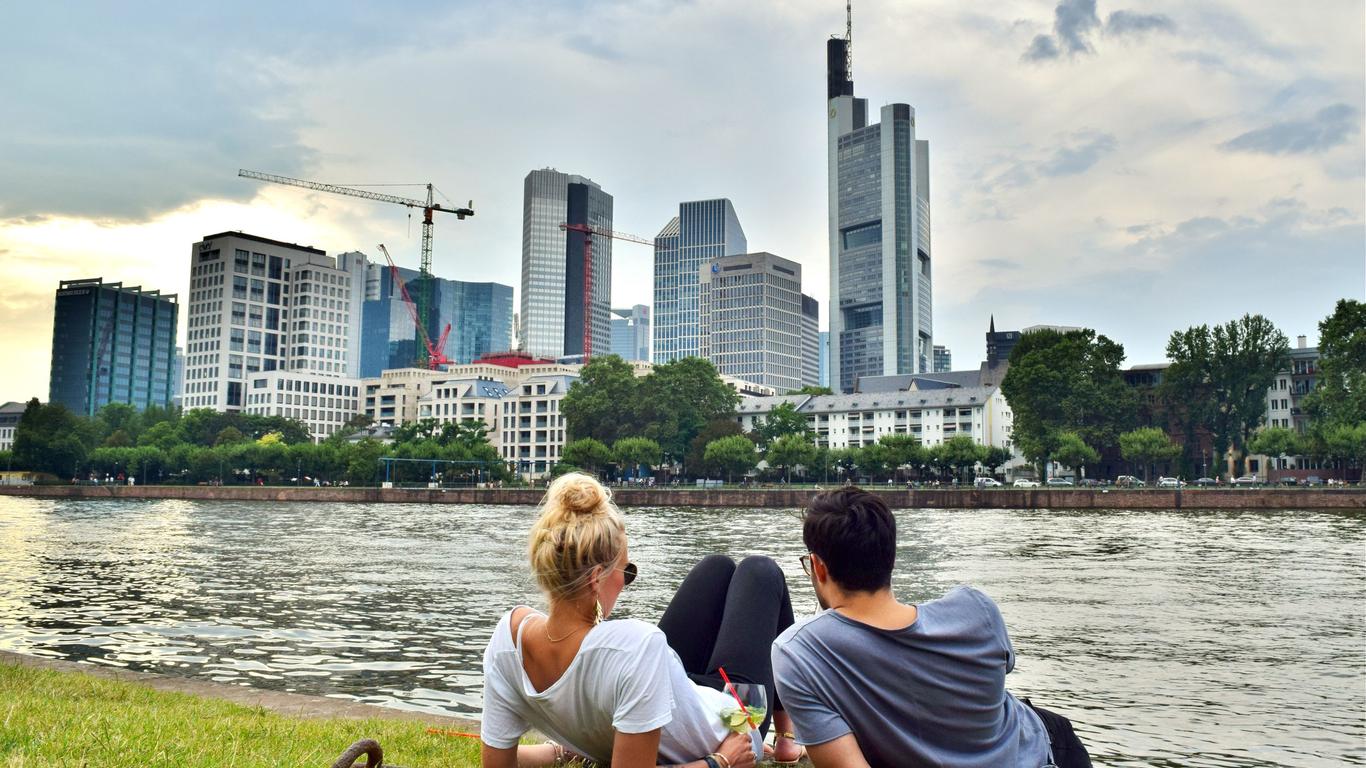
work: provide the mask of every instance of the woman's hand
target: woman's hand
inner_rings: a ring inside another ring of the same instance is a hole
[[[730,733],[723,741],[716,751],[728,760],[729,768],[750,768],[755,765],[755,758],[751,738],[749,734]]]

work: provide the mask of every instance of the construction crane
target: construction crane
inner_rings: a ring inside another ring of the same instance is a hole
[[[399,290],[403,301],[415,326],[418,340],[418,367],[424,367],[433,370],[438,370],[440,365],[452,363],[444,354],[445,344],[452,326],[447,323],[437,342],[433,344],[422,320],[395,263],[384,245],[379,243],[378,247],[388,262],[392,278]]]
[[[424,328],[431,302],[433,212],[453,213],[461,220],[474,215],[471,200],[467,207],[446,207],[434,202],[434,186],[429,183],[425,185],[427,192],[425,201],[377,192],[240,169],[238,176],[267,182],[383,202],[423,210],[422,248],[419,272],[420,278],[416,311]]]
[[[637,236],[583,224],[571,223],[560,223],[559,228],[567,232],[577,232],[584,235],[584,285],[583,302],[584,322],[582,354],[585,363],[592,354],[592,291],[593,287],[592,264],[592,241],[594,235],[641,244],[653,246],[655,241]]]

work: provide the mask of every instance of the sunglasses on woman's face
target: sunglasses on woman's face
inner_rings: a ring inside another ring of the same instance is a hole
[[[623,572],[623,586],[629,586],[636,578],[638,574],[638,568],[634,563],[628,562],[625,566],[619,569]]]

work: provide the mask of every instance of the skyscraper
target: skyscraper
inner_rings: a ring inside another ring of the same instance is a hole
[[[819,322],[819,301],[803,293],[801,297],[802,317],[802,371],[801,376],[802,386],[820,386],[821,377],[820,366],[821,360]]]
[[[951,352],[945,345],[934,345],[933,350],[933,373],[948,372],[952,370],[952,361]]]
[[[830,282],[831,385],[836,391],[853,392],[858,376],[930,372],[932,365],[932,306],[928,142],[916,139],[915,111],[908,104],[887,104],[880,109],[881,123],[868,123],[867,100],[854,96],[849,49],[849,38],[834,38],[827,42],[827,88]]]
[[[654,325],[653,360],[658,364],[701,354],[699,288],[700,268],[716,259],[746,253],[747,241],[731,202],[725,198],[680,203],[678,216],[672,218],[656,237],[654,265]]]
[[[434,344],[448,324],[451,328],[443,351],[447,358],[457,363],[466,363],[491,352],[506,351],[512,349],[513,287],[496,283],[474,283],[433,277],[431,289],[432,308],[426,330]],[[360,377],[377,378],[383,370],[413,366],[418,357],[420,341],[410,313],[387,265],[371,264],[366,274],[361,338]],[[412,293],[420,277],[419,271],[400,267],[397,271]]]
[[[801,291],[801,266],[795,262],[763,252],[718,258],[699,268],[701,355],[713,363],[720,374],[771,387],[785,393],[803,387],[803,297]]]
[[[92,415],[108,403],[126,403],[142,409],[152,405],[167,406],[172,403],[178,312],[177,295],[162,295],[157,291],[103,282],[102,278],[60,281],[55,300],[49,402],[63,404],[76,413]]]
[[[363,292],[355,284],[364,279],[367,264],[362,254],[352,252],[335,259],[321,250],[239,232],[224,232],[207,236],[192,246],[183,407],[284,416],[304,422],[316,440],[334,432],[357,411],[359,361],[355,352]]]
[[[615,308],[611,310],[612,316],[611,322],[612,340],[611,352],[625,360],[650,361],[650,335],[651,329],[650,310],[648,306],[638,304],[628,308]]]
[[[611,237],[594,236],[592,243],[592,288],[589,306],[585,307],[584,234],[560,229],[561,223],[578,224],[610,231],[612,227],[613,198],[597,184],[582,176],[565,174],[549,168],[530,172],[524,182],[524,203],[521,276],[520,339],[523,350],[533,355],[550,358],[582,354],[585,310],[591,319],[591,337],[594,350],[610,349]]]

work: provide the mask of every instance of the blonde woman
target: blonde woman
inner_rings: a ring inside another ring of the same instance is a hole
[[[607,621],[623,589],[634,580],[638,569],[630,562],[623,520],[602,484],[584,474],[570,473],[552,482],[531,531],[528,552],[532,572],[550,602],[545,615],[523,605],[510,610],[499,622],[484,654],[484,711],[481,724],[482,764],[489,768],[556,765],[575,755],[612,768],[642,768],[659,764],[706,768],[750,768],[758,756],[749,737],[729,732],[719,713],[734,708],[734,700],[724,691],[716,668],[724,667],[733,681],[765,684],[779,732],[776,760],[796,760],[800,748],[791,739],[791,723],[775,698],[769,649],[774,638],[794,622],[789,597],[780,569],[768,558],[750,557],[738,564],[723,556],[708,556],[694,567],[667,608],[658,627],[633,619]],[[551,744],[519,745],[520,737],[533,728],[552,740]]]

